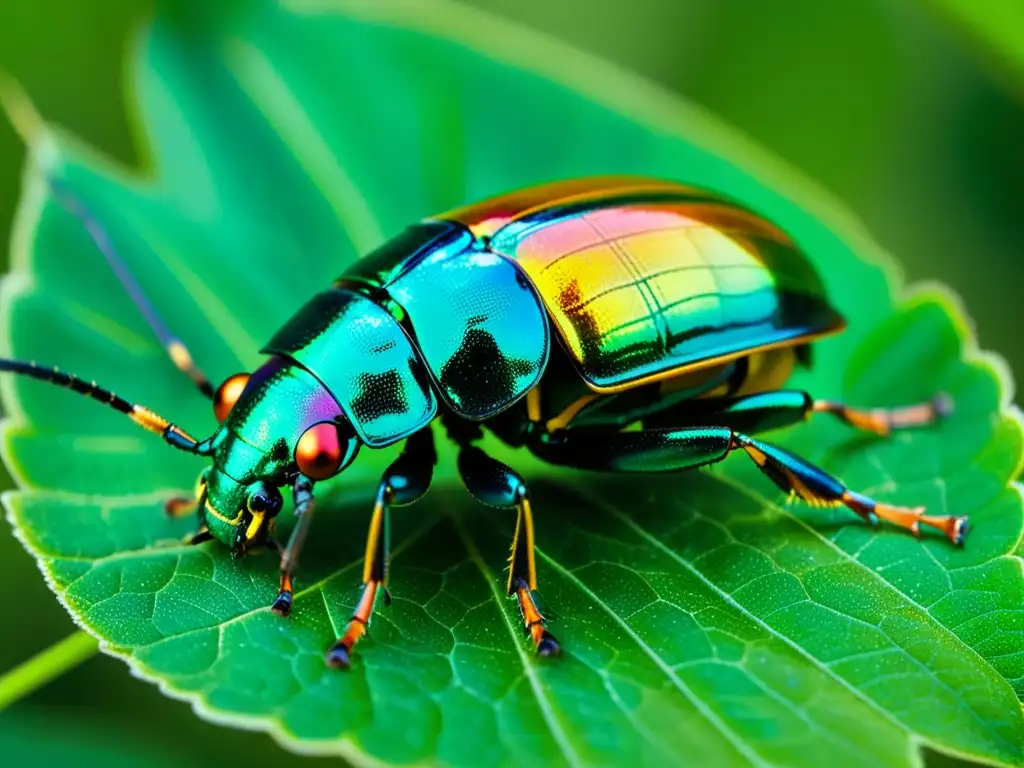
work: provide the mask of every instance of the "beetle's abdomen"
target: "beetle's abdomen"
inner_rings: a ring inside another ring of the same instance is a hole
[[[829,304],[814,269],[785,234],[756,215],[710,195],[679,187],[674,193],[662,185],[645,192],[634,187],[617,197],[614,189],[591,199],[576,198],[512,216],[493,235],[489,247],[517,261],[539,292],[582,377],[597,391],[616,391],[670,375],[690,367],[726,361],[761,349],[799,344],[843,328],[843,321]]]

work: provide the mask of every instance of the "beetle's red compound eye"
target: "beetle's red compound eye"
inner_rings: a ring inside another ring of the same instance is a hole
[[[329,422],[321,422],[307,429],[300,438],[295,448],[295,460],[301,473],[312,480],[324,480],[336,474],[346,453],[336,424]]]
[[[225,380],[217,390],[214,396],[214,412],[218,422],[224,422],[233,407],[243,392],[249,380],[249,373],[238,373]]]

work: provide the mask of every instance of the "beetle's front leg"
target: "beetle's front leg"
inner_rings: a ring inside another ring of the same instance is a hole
[[[169,498],[164,504],[164,511],[166,516],[173,519],[181,519],[198,513],[201,508],[201,503],[204,498],[205,488],[205,470],[196,488],[196,493],[195,497],[177,496]],[[200,514],[198,520],[198,530],[193,534],[188,535],[184,539],[185,545],[198,545],[214,539],[203,518]]]
[[[307,536],[314,509],[313,481],[300,474],[293,483],[293,504],[296,521],[287,545],[281,553],[279,593],[271,608],[273,612],[285,617],[290,614],[293,601],[293,577],[303,545]]]
[[[173,519],[181,519],[196,513],[198,506],[196,500],[186,497],[172,497],[165,502],[164,509],[166,515]],[[187,545],[198,545],[214,538],[201,518],[199,528],[195,533],[185,536],[183,541]]]
[[[429,488],[437,458],[431,429],[428,427],[408,438],[400,455],[385,472],[379,484],[367,539],[364,563],[362,592],[355,610],[342,635],[325,656],[328,666],[347,669],[350,665],[352,648],[367,631],[378,593],[384,591],[386,604],[390,604],[390,597],[387,591],[389,560],[389,507],[411,504],[423,496]]]
[[[476,446],[468,445],[459,452],[458,463],[459,472],[467,489],[477,500],[490,506],[517,510],[517,522],[511,549],[507,587],[508,594],[516,596],[525,628],[540,656],[560,655],[561,651],[559,643],[547,629],[545,618],[540,612],[534,599],[537,583],[534,550],[534,526],[528,491],[522,478],[511,468],[491,458]]]

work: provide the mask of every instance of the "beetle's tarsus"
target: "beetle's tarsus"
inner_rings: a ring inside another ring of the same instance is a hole
[[[540,612],[533,594],[524,578],[515,578],[513,582],[514,594],[517,600],[527,636],[531,639],[538,655],[546,657],[561,655],[561,647],[558,641],[546,628],[546,619]]]
[[[947,418],[953,414],[955,410],[955,402],[950,394],[943,392],[939,392],[933,399],[931,403],[937,420]]]
[[[290,615],[293,604],[293,585],[290,567],[283,567],[281,573],[280,580],[279,593],[271,607],[271,611],[279,616],[286,617]]]
[[[855,428],[885,437],[889,436],[895,431],[911,428],[928,427],[947,417],[953,412],[954,405],[952,397],[946,393],[939,393],[930,400],[919,404],[888,409],[884,408],[862,409],[854,408],[838,402],[824,400],[814,401],[812,405],[813,413],[829,413]]]
[[[354,612],[346,627],[345,631],[326,655],[326,663],[331,667],[347,669],[349,666],[351,651],[358,641],[366,634],[379,588],[379,582],[371,581],[365,584],[364,589]]]
[[[293,604],[293,594],[289,591],[281,591],[270,608],[272,612],[282,617],[286,617],[290,616]]]
[[[351,649],[340,640],[325,654],[325,662],[329,667],[337,669],[348,670],[351,664]]]
[[[855,492],[847,491],[843,496],[842,502],[849,508],[863,516],[864,512],[908,530],[917,537],[921,537],[921,526],[924,525],[942,531],[955,546],[962,546],[969,529],[968,516],[944,516],[928,515],[924,507],[904,507],[878,502]]]
[[[954,518],[954,523],[950,532],[949,537],[953,544],[959,547],[963,546],[964,541],[970,529],[969,520],[967,516],[959,516]]]
[[[538,655],[542,657],[556,657],[562,655],[562,650],[560,645],[556,639],[548,630],[544,629],[541,638],[536,647]]]

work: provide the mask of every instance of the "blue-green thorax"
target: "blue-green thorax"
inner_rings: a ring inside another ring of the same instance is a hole
[[[272,357],[251,376],[244,391],[213,438],[213,466],[206,474],[204,517],[211,534],[239,552],[265,536],[270,515],[252,507],[253,496],[261,494],[278,503],[281,495],[278,489],[289,484],[296,474],[294,459],[295,446],[304,432],[316,423],[344,418],[337,402],[323,384],[307,371],[287,359]]]

